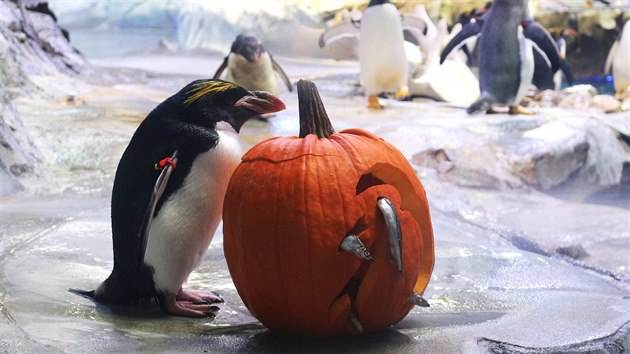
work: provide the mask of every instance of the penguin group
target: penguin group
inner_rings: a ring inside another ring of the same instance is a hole
[[[485,111],[494,112],[494,105],[508,106],[511,114],[521,113],[532,114],[519,105],[532,83],[541,90],[555,88],[554,77],[560,69],[571,83],[573,79],[571,70],[552,37],[547,30],[530,16],[528,8],[528,0],[495,0],[488,10],[465,25],[462,29],[446,46],[441,55],[441,63],[453,51],[465,45],[468,40],[477,39],[477,49],[479,72],[480,98],[467,109],[469,115]]]

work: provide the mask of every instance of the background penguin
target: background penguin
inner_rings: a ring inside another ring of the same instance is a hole
[[[224,60],[213,76],[214,79],[220,79],[223,71],[227,69],[226,80],[232,82],[249,90],[258,90],[267,91],[275,95],[279,94],[278,84],[274,72],[275,70],[283,81],[290,92],[293,90],[292,85],[286,74],[280,66],[263,46],[259,39],[251,35],[239,34],[232,44],[230,52],[224,59]]]
[[[426,31],[427,26],[425,22],[417,16],[400,14],[395,6],[387,0],[371,0],[364,12],[360,21],[351,20],[328,29],[321,34],[319,41],[319,47],[328,46],[338,41],[346,41],[350,38],[358,38],[358,54],[361,72],[360,76],[362,84],[368,96],[368,108],[379,109],[383,108],[378,99],[378,95],[385,92],[395,92],[398,99],[406,98],[409,94],[407,85],[409,73],[409,69],[405,49],[404,31],[410,36],[415,37],[415,42],[419,44],[421,35]]]
[[[564,74],[568,84],[572,85],[574,80],[571,68],[565,57],[566,47],[560,48],[557,43],[564,43],[564,38],[560,37],[556,40],[542,25],[529,17],[522,22],[525,37],[533,42],[534,65],[535,67],[532,83],[540,90],[544,90],[548,89],[555,90],[559,90],[561,83],[561,74]]]
[[[130,304],[145,300],[157,299],[163,310],[174,315],[202,317],[211,316],[218,308],[209,303],[223,301],[213,293],[189,292],[181,289],[190,274],[200,263],[210,243],[221,218],[223,200],[228,181],[241,156],[238,132],[247,120],[259,114],[275,112],[285,108],[283,102],[267,92],[246,90],[231,83],[219,80],[199,80],[191,83],[156,107],[139,126],[122,156],[117,169],[112,194],[112,223],[114,266],[111,274],[94,292],[82,292],[101,302],[112,304]]]
[[[387,0],[371,0],[363,14],[360,27],[359,58],[361,71],[359,76],[368,96],[368,107],[374,109],[384,108],[378,101],[377,95],[383,92],[395,92],[397,99],[406,98],[409,94],[407,85],[408,79],[408,65],[404,45],[404,38],[401,17],[396,7]]]
[[[478,43],[479,48],[479,77],[481,97],[466,110],[471,114],[490,109],[492,104],[510,105],[510,113],[516,113],[519,102],[525,95],[533,76],[534,64],[531,44],[528,45],[523,36],[521,23],[527,15],[526,0],[495,0],[485,18]]]
[[[542,27],[534,22],[528,22],[529,16],[526,0],[495,0],[485,18],[479,40],[479,77],[481,97],[467,109],[467,113],[472,114],[484,111],[492,111],[492,104],[509,105],[509,114],[532,114],[518,105],[526,93],[533,78],[534,68],[534,62],[533,51],[535,47],[546,55],[551,67],[559,68],[558,50],[549,34],[541,35],[539,31]],[[548,39],[542,41],[538,36]]]
[[[610,50],[607,58],[605,72],[612,72],[614,86],[618,97],[620,97],[627,90],[630,85],[630,21],[626,21],[621,32],[616,40],[613,44]]]
[[[532,19],[526,12],[526,16],[520,21],[523,35],[531,44],[533,51],[534,67],[534,71],[531,83],[541,90],[550,89],[557,89],[561,86],[558,77],[561,72],[566,78],[569,84],[573,84],[573,78],[572,71],[561,50],[558,48],[557,43],[546,29],[540,24]],[[444,62],[452,51],[462,48],[466,48],[466,44],[481,37],[483,28],[491,10],[469,21],[456,36],[447,44],[442,52],[440,59],[440,63]],[[492,34],[496,38],[498,34]],[[526,0],[523,6],[526,6]]]

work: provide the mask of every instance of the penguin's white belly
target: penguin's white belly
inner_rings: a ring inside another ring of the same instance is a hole
[[[228,60],[227,80],[235,83],[249,90],[262,90],[267,91],[275,95],[279,94],[278,86],[269,54],[265,52],[261,56],[257,62],[253,63],[248,62],[242,55],[230,54]]]
[[[518,31],[519,50],[520,70],[519,74],[520,80],[518,91],[516,93],[514,104],[520,104],[520,103],[526,95],[532,81],[534,72],[534,61],[533,50],[534,50],[532,42],[524,36],[522,32],[523,30],[521,26],[519,26]]]
[[[630,21],[624,25],[622,34],[614,57],[612,63],[612,72],[615,89],[620,92],[626,89],[630,84]]]
[[[207,152],[199,154],[194,161],[189,173],[185,178],[180,189],[171,195],[164,203],[158,214],[153,220],[150,228],[144,262],[154,269],[153,280],[158,291],[176,294],[189,275],[201,262],[221,219],[224,197],[229,179],[240,160],[241,149],[237,134],[230,126],[231,132],[218,130],[220,138],[217,146]]]
[[[384,92],[394,92],[407,86],[408,66],[405,52],[403,32],[400,15],[394,5],[388,3],[367,8],[364,12],[361,22],[361,28],[359,44],[359,57],[361,69],[361,80],[368,96]]]

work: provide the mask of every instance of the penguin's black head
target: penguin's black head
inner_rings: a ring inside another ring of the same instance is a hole
[[[264,52],[265,50],[261,43],[259,39],[251,35],[239,34],[233,43],[232,42],[231,52],[237,54],[242,55],[248,62],[252,63],[257,62],[260,57]]]
[[[251,118],[261,114],[278,112],[286,108],[284,103],[277,97],[265,91],[249,91],[233,83],[221,80],[197,80],[184,87],[175,97],[183,107],[184,119],[189,122],[213,128],[218,122],[223,121],[227,122],[238,132],[244,123]]]
[[[388,0],[371,0],[368,5],[368,7],[379,5],[385,4],[386,3],[390,3],[390,1]]]

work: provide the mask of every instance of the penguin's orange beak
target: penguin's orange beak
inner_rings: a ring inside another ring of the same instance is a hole
[[[284,102],[274,95],[268,92],[264,91],[251,91],[251,95],[247,95],[238,100],[234,105],[236,107],[243,107],[251,110],[259,114],[272,113],[280,111],[286,109]]]

